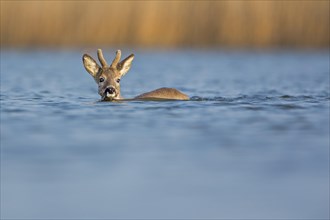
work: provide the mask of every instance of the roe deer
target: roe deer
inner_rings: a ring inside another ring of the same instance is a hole
[[[103,101],[123,100],[120,93],[120,83],[121,77],[125,75],[129,71],[132,62],[134,58],[134,54],[129,55],[129,56],[120,62],[121,55],[121,51],[119,50],[116,51],[116,56],[110,66],[107,63],[103,56],[102,49],[97,49],[97,55],[102,67],[100,67],[97,63],[92,57],[87,54],[83,54],[83,63],[85,68],[89,74],[93,77],[95,81],[98,85],[98,92],[101,97]],[[156,90],[142,94],[132,99],[134,100],[189,100],[188,96],[173,88],[161,88]]]

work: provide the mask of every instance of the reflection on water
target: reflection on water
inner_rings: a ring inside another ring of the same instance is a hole
[[[291,218],[304,219],[328,218],[329,208],[329,54],[324,52],[284,52],[180,51],[138,51],[131,70],[122,81],[122,94],[128,98],[159,87],[175,87],[190,95],[191,101],[157,102],[153,101],[99,102],[95,83],[85,71],[81,63],[81,51],[1,51],[1,218],[179,218]]]

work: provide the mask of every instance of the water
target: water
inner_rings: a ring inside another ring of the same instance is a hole
[[[1,218],[37,219],[102,218],[251,218],[313,219],[329,218],[329,53],[325,51],[234,51],[181,50],[175,51],[135,50],[136,57],[129,73],[121,80],[122,94],[126,99],[163,86],[178,88],[192,97],[192,101],[134,101],[118,103],[99,102],[96,84],[83,68],[81,58],[84,51],[74,50],[45,50],[29,51],[1,50]],[[113,51],[109,49],[104,51],[107,58],[112,61]],[[124,49],[124,55],[130,55]]]

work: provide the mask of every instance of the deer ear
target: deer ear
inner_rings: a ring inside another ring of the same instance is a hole
[[[121,75],[122,76],[126,74],[129,70],[131,66],[131,64],[134,58],[134,54],[132,54],[130,55],[119,63],[117,64],[117,68]]]
[[[95,78],[96,74],[99,72],[100,68],[100,67],[92,57],[87,54],[84,54],[83,57],[82,56],[84,66],[88,73]]]

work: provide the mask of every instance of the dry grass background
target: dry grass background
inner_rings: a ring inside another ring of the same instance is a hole
[[[329,0],[299,1],[7,1],[1,0],[1,46],[11,47],[52,46],[64,46],[111,45],[173,47],[188,47],[192,46],[203,47],[225,46],[242,47],[284,46],[301,47],[329,47]]]

